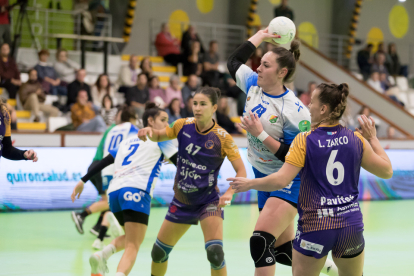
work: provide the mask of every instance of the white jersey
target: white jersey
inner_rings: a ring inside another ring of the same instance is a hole
[[[118,152],[111,152],[115,159],[115,172],[108,189],[108,194],[113,191],[115,191],[125,187],[131,187],[140,189],[148,193],[152,197],[153,190],[159,175],[161,164],[165,156],[168,159],[172,157],[177,152],[177,148],[174,146],[172,141],[158,142],[153,142],[148,139],[145,143],[137,137],[132,137],[123,141],[119,147]]]
[[[249,114],[249,110],[258,115],[265,131],[274,139],[287,144],[291,144],[296,135],[301,132],[310,130],[310,114],[308,110],[299,99],[295,96],[293,92],[286,88],[286,92],[280,95],[275,96],[265,93],[257,84],[258,75],[252,69],[245,65],[241,65],[236,73],[237,84],[240,89],[245,92],[247,97],[244,111],[244,115]],[[248,159],[252,166],[262,173],[268,175],[278,171],[284,163],[272,154],[260,140],[248,133]]]
[[[105,139],[104,148],[103,158],[105,158],[109,153],[117,150],[120,144],[123,140],[137,135],[139,129],[131,123],[126,122],[112,128]],[[101,173],[102,177],[107,176],[113,176],[115,168],[113,164],[103,169]]]

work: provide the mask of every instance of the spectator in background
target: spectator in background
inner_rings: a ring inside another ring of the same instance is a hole
[[[105,122],[108,127],[114,123],[115,123],[117,113],[118,109],[115,107],[114,106],[113,101],[110,95],[107,94],[103,96],[102,103],[101,102],[102,107],[101,111],[101,115]]]
[[[149,94],[149,101],[152,102],[157,102],[159,107],[163,109],[166,105],[166,103],[165,105],[167,99],[165,90],[159,86],[159,80],[157,76],[154,76],[149,79],[149,88],[148,86]],[[154,99],[158,97],[159,99],[156,100]]]
[[[42,111],[46,116],[55,117],[59,116],[59,109],[51,105],[44,104],[46,97],[41,84],[38,80],[37,72],[34,68],[29,71],[29,80],[20,87],[19,92],[19,98],[23,106],[24,110],[30,110],[34,116],[34,122],[40,122],[40,111]]]
[[[229,112],[229,108],[228,104],[227,97],[221,97],[218,102],[218,106],[216,114],[217,122],[217,124],[224,128],[228,133],[232,134],[237,133],[241,134],[243,132],[242,131],[241,127],[237,124],[231,121],[230,117],[228,116]]]
[[[199,83],[198,78],[196,75],[192,74],[188,76],[188,79],[185,85],[182,89],[181,92],[182,92],[182,96],[183,102],[185,102],[186,103],[189,97],[194,97],[195,93],[198,89],[199,87]]]
[[[366,81],[369,77],[371,72],[371,68],[373,61],[371,55],[372,50],[374,45],[370,43],[363,49],[358,52],[357,57],[357,61],[360,71],[360,72],[363,76],[364,81]]]
[[[181,90],[180,85],[180,80],[178,76],[176,75],[174,75],[170,77],[170,85],[166,90],[166,105],[169,105],[171,101],[175,98],[178,98],[180,101],[180,107],[184,107]]]
[[[180,103],[180,99],[176,98],[173,98],[170,103],[166,111],[169,117],[169,119],[168,123],[171,123],[181,118],[181,112]]]
[[[188,76],[193,74],[199,76],[201,75],[202,69],[202,56],[200,50],[200,43],[197,41],[193,41],[191,44],[191,49],[187,56],[186,54],[183,63],[183,72],[184,76]]]
[[[143,58],[140,65],[141,73],[142,73],[146,74],[148,81],[153,75],[152,63],[149,56]]]
[[[190,55],[191,55],[191,46],[193,42],[199,42],[200,46],[200,53],[203,54],[205,53],[201,40],[198,35],[194,26],[190,25],[189,24],[187,31],[184,32],[182,36],[181,45],[181,51],[186,57]]]
[[[95,85],[92,86],[91,90],[91,94],[94,106],[99,110],[102,106],[103,99],[105,95],[109,95],[111,97],[112,101],[114,101],[115,93],[114,89],[111,85],[109,78],[106,74],[100,74],[98,78],[95,84]],[[116,101],[115,104],[116,106]]]
[[[221,74],[218,70],[219,62],[218,48],[218,44],[217,41],[212,40],[214,41],[210,41],[208,54],[207,52],[204,57],[203,67],[203,71],[204,71],[202,75],[203,82],[203,86],[206,85],[213,87],[218,87],[219,85],[220,78]]]
[[[288,2],[288,0],[282,0],[282,1],[281,5],[275,8],[274,11],[274,17],[283,16],[288,18],[294,21],[294,13],[292,9],[287,6]]]
[[[9,56],[10,50],[9,44],[3,43],[1,46],[0,74],[1,81],[0,86],[6,89],[11,99],[15,99],[20,86],[21,86],[20,75],[17,65],[13,57]]]
[[[149,99],[149,91],[147,85],[148,80],[147,79],[146,75],[144,73],[140,73],[138,76],[136,85],[128,89],[126,93],[126,101],[127,105],[132,106],[139,117],[140,118],[142,118],[142,116],[145,110],[145,104]]]
[[[261,47],[257,47],[259,48],[256,48],[255,53],[251,56],[249,60],[250,60],[250,65],[253,71],[257,72],[257,68],[259,67],[261,63],[261,59],[263,55],[263,51]]]
[[[380,73],[377,71],[373,71],[370,76],[371,77],[367,80],[367,84],[369,85],[377,91],[381,93],[383,93],[385,91],[382,87],[380,77]]]
[[[377,91],[386,95],[392,100],[396,102],[398,104],[404,107],[404,103],[402,102],[398,99],[399,93],[399,92],[398,88],[394,87],[395,88],[390,88],[388,81],[388,77],[385,73],[381,73],[381,75],[379,72],[373,71],[370,77],[370,79],[368,79],[367,84],[368,84]]]
[[[194,117],[193,108],[193,96],[189,96],[191,97],[188,97],[186,103],[185,102],[185,107],[181,109],[181,113],[180,113],[182,118]]]
[[[234,98],[237,102],[237,115],[242,116],[246,101],[246,94],[237,86],[235,81],[233,79],[228,73],[225,78],[226,79],[225,83],[226,87],[226,95],[229,97]]]
[[[162,56],[166,62],[172,64],[173,66],[177,66],[177,64],[182,62],[182,57],[179,46],[179,41],[171,35],[168,25],[164,22],[161,27],[161,32],[157,34],[155,42],[155,46],[157,50],[159,56]]]
[[[383,73],[381,73],[380,76],[381,88],[382,86],[383,91],[386,91],[391,88],[391,85],[388,79],[388,78],[387,74]]]
[[[380,42],[377,47],[377,51],[375,52],[373,58],[374,56],[374,62],[378,62],[377,61],[378,54],[382,54],[386,55],[385,49],[384,47],[384,43],[382,42]]]
[[[377,52],[377,55],[374,63],[371,68],[371,71],[375,71],[381,74],[382,73],[388,74],[387,75],[388,77],[389,73],[386,66],[385,67],[386,58],[386,54],[381,52]]]
[[[72,123],[74,127],[77,131],[86,132],[104,132],[106,129],[106,123],[100,115],[95,115],[95,113],[91,106],[91,103],[88,102],[88,93],[84,90],[79,90],[77,97],[77,102],[71,106],[71,113]]]
[[[76,71],[80,69],[80,65],[74,61],[68,59],[68,54],[67,50],[63,49],[61,49],[57,51],[56,56],[56,61],[54,64],[54,68],[58,74],[59,78],[64,82],[66,83],[66,85],[74,81],[76,77]]]
[[[362,106],[359,112],[356,117],[355,121],[358,122],[359,129],[361,129],[358,118],[362,115],[368,116],[367,117],[368,119],[370,115],[374,120],[376,129],[377,129],[377,131],[381,124],[381,120],[377,117],[376,116],[371,114],[370,108],[366,106]]]
[[[0,43],[7,43],[10,45],[12,41],[11,40],[10,20],[9,9],[9,0],[0,0]]]
[[[312,81],[308,83],[308,90],[302,93],[299,98],[303,104],[304,104],[307,108],[309,104],[311,100],[311,98],[312,93],[316,88],[316,83]]]
[[[68,89],[68,93],[67,106],[70,106],[69,107],[77,101],[78,91],[82,90],[86,91],[88,96],[88,101],[91,102],[93,101],[91,94],[89,85],[88,84],[84,82],[86,75],[86,70],[84,69],[80,69],[79,71],[78,69],[76,76],[76,80],[69,84],[67,88]]]
[[[398,54],[397,55],[397,51],[395,43],[390,43],[388,46],[388,52],[389,62],[387,68],[390,75],[394,77],[394,78],[400,74],[400,69],[401,67]]]
[[[43,90],[48,94],[55,95],[67,95],[67,87],[63,85],[56,70],[48,63],[48,59],[50,55],[48,50],[42,49],[38,54],[39,58],[39,62],[34,68],[37,72],[39,81],[42,85]]]
[[[386,138],[389,139],[394,139],[398,138],[396,136],[395,128],[391,126],[389,126],[387,130],[387,134]]]
[[[2,101],[5,102],[7,108],[10,114],[11,124],[11,130],[17,130],[17,114],[15,108],[8,103],[6,102],[8,101],[4,100]]]
[[[141,71],[141,70],[138,66],[138,57],[134,55],[130,55],[129,64],[127,65],[123,65],[120,70],[119,76],[117,82],[118,87],[119,87],[118,91],[124,93],[128,90],[128,88],[135,86],[137,82],[137,76]]]

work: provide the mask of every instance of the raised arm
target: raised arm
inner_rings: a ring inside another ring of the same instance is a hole
[[[147,138],[154,142],[161,142],[169,140],[172,140],[167,136],[166,129],[158,130],[154,129],[150,127],[146,127],[139,130],[138,135],[139,138],[145,142],[147,139]]]

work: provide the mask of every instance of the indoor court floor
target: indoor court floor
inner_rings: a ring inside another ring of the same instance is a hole
[[[84,226],[85,234],[81,235],[77,232],[70,216],[70,211],[57,211],[55,212],[36,212],[0,213],[0,275],[16,275],[67,276],[90,275],[90,268],[88,258],[93,251],[91,245],[96,237],[88,232],[97,219],[97,214],[87,218]],[[387,201],[365,202],[361,203],[364,217],[366,249],[364,275],[387,276],[393,275],[404,276],[414,275],[414,222],[413,218],[414,200],[401,200],[397,201]],[[257,205],[236,205],[225,208],[224,233],[224,251],[229,275],[253,275],[254,268],[249,251],[249,239],[252,233],[258,214]],[[170,255],[167,275],[176,276],[190,275],[205,276],[210,275],[210,266],[207,260],[200,226],[193,226],[176,245]],[[134,267],[130,275],[150,275],[151,257],[150,253],[158,231],[168,208],[152,208],[147,234]],[[118,263],[123,253],[118,251],[108,262],[109,271],[108,275],[115,275]],[[291,275],[291,268],[277,264],[276,275]],[[107,239],[104,243],[109,243],[111,239]]]

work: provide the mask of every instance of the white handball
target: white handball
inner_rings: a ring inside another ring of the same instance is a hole
[[[269,33],[272,34],[276,35],[276,34],[281,36],[281,38],[273,38],[274,41],[279,44],[286,44],[291,42],[294,38],[296,33],[296,29],[295,25],[292,20],[286,17],[280,16],[275,18],[269,23],[268,30]]]

